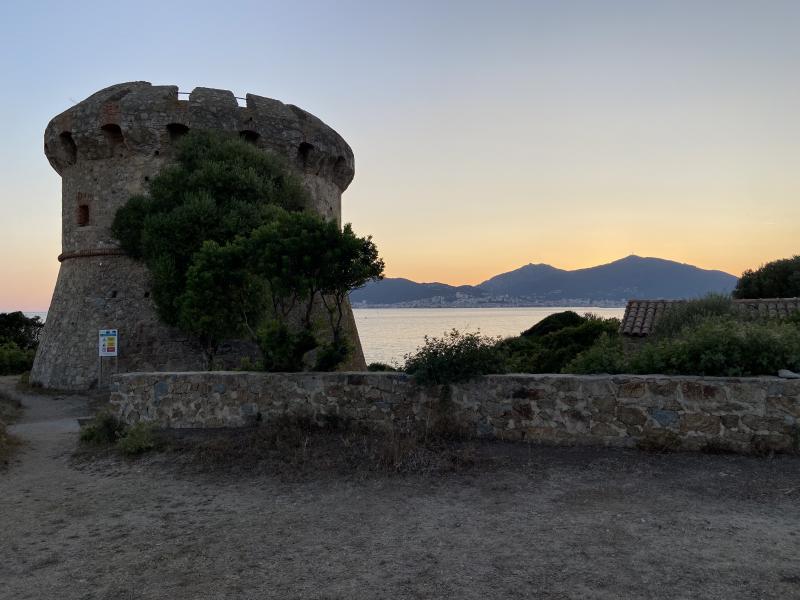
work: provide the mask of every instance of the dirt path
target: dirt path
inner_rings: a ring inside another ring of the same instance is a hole
[[[75,397],[24,396],[26,414],[13,430],[28,443],[9,470],[0,475],[0,599],[185,599],[550,598],[800,598],[800,459],[785,457],[770,459],[699,455],[656,455],[627,451],[531,448],[526,462],[499,469],[438,477],[425,476],[350,478],[327,476],[291,482],[266,474],[247,476],[193,474],[155,461],[104,460],[78,465],[70,458],[78,437],[75,417],[86,413],[85,400]]]

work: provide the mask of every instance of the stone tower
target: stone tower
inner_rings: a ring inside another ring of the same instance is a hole
[[[184,334],[159,322],[149,291],[149,274],[145,266],[123,255],[110,229],[116,210],[132,195],[144,192],[148,182],[174,155],[174,142],[192,128],[231,131],[263,150],[285,157],[311,196],[309,209],[329,219],[340,220],[341,195],[354,177],[354,156],[349,146],[336,132],[305,110],[250,93],[241,107],[231,91],[197,87],[184,99],[180,99],[177,86],[154,86],[145,81],[114,85],[98,92],[54,118],[45,131],[45,154],[62,179],[62,250],[59,275],[30,379],[47,387],[63,389],[87,389],[104,386],[111,372],[201,370],[204,361],[199,347]],[[119,357],[100,361],[98,354],[98,330],[111,328],[119,330]],[[349,305],[346,316],[346,329],[355,351],[346,368],[364,369],[364,358]],[[222,356],[229,367],[237,366],[242,356],[253,350],[247,344],[231,342]]]

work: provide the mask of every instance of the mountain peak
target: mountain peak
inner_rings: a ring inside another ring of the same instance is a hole
[[[648,299],[652,298],[675,299],[697,297],[711,292],[730,293],[736,284],[737,278],[721,271],[705,270],[691,265],[654,257],[644,257],[632,254],[612,262],[592,267],[567,271],[542,263],[530,263],[514,270],[493,277],[476,286],[464,286],[456,287],[437,283],[421,284],[405,280],[389,279],[373,283],[351,294],[352,301],[379,304],[387,304],[436,298],[442,299],[439,305],[454,305],[474,301],[474,305],[485,306],[487,301],[502,305],[552,305],[559,302],[585,304],[594,302],[621,303],[630,298]]]

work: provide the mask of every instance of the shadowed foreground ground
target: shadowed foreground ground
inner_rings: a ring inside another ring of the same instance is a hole
[[[761,459],[715,455],[661,455],[627,451],[523,447],[512,452],[508,464],[445,475],[339,475],[323,472],[292,479],[267,473],[202,473],[171,464],[167,455],[133,462],[115,458],[75,461],[76,417],[87,412],[84,398],[25,396],[26,414],[13,429],[27,444],[0,478],[0,598],[114,599],[297,598],[341,599],[382,598],[800,598],[800,458]],[[8,391],[14,382],[6,377],[0,383]]]

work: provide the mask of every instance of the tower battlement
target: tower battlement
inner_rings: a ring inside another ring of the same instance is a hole
[[[331,179],[343,193],[354,177],[354,159],[352,150],[341,136],[315,116],[295,106],[254,94],[246,94],[246,106],[240,106],[232,91],[200,87],[195,88],[186,99],[180,99],[177,86],[154,86],[147,82],[131,82],[111,86],[98,92],[52,119],[45,132],[45,153],[53,167],[59,174],[83,161],[128,158],[134,155],[157,158],[170,156],[176,139],[191,129],[206,129],[238,133],[244,139],[262,149],[284,156],[301,172]]]

